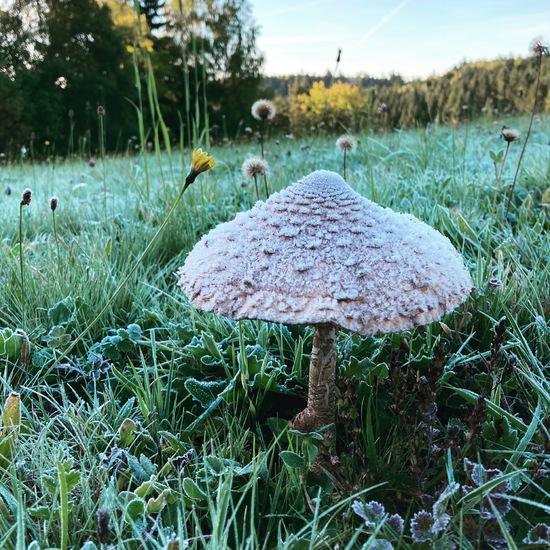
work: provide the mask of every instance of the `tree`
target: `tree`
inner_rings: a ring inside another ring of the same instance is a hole
[[[206,96],[211,120],[215,124],[226,129],[227,133],[231,135],[237,132],[240,123],[250,117],[250,106],[256,98],[262,81],[261,69],[263,58],[256,47],[257,28],[252,17],[249,3],[245,0],[205,0],[190,4],[186,2],[178,3],[182,11],[176,10],[171,12],[171,20],[169,26],[173,33],[174,42],[179,46],[181,54],[179,61],[189,83],[185,92],[191,95],[186,99],[191,106],[199,104]]]
[[[105,5],[101,6],[93,0],[46,0],[48,7],[45,24],[49,42],[43,46],[43,60],[40,66],[40,84],[53,104],[51,116],[43,122],[44,126],[56,138],[68,124],[67,112],[72,109],[74,113],[75,130],[93,137],[97,130],[96,109],[101,105],[106,109],[108,126],[108,147],[114,148],[120,135],[127,127],[133,115],[127,99],[133,96],[131,58],[124,46],[124,39],[119,29],[114,25],[109,8]],[[34,115],[40,121],[40,112]],[[97,133],[93,143],[97,144]]]

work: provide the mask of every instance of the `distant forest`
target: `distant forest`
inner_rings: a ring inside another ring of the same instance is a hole
[[[162,130],[161,146],[178,146],[209,142],[220,143],[234,142],[258,129],[249,109],[255,100],[262,97],[274,99],[278,112],[268,131],[280,134],[334,133],[389,130],[433,124],[452,124],[481,117],[505,117],[530,113],[534,100],[538,62],[542,61],[541,79],[536,101],[539,113],[550,111],[548,56],[462,64],[442,76],[407,82],[397,75],[378,80],[367,75],[351,78],[330,74],[320,77],[303,75],[280,78],[265,77],[262,72],[264,60],[255,43],[258,32],[248,0],[221,0],[205,2],[166,2],[162,0],[10,0],[2,3],[0,18],[0,153],[15,159],[25,150],[34,157],[97,155],[101,150],[120,153],[147,147]]]
[[[328,74],[323,77],[304,75],[264,79],[263,85],[276,101],[280,110],[278,122],[280,128],[298,132],[315,128],[323,131],[338,132],[346,129],[355,132],[371,130],[391,130],[400,128],[423,127],[429,124],[455,124],[480,118],[494,119],[531,113],[534,104],[538,65],[541,61],[541,74],[536,103],[537,113],[550,113],[550,60],[544,57],[540,60],[534,57],[463,63],[443,75],[406,82],[396,74],[387,79],[375,79],[364,75],[356,78],[334,77]]]

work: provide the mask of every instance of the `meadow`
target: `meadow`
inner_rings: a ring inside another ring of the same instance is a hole
[[[312,328],[255,321],[234,321],[195,309],[176,285],[176,272],[197,240],[214,226],[255,205],[255,186],[240,173],[243,160],[259,153],[259,143],[208,147],[218,166],[199,176],[177,203],[191,158],[191,150],[143,151],[117,157],[36,163],[24,161],[0,165],[0,380],[3,406],[0,439],[0,548],[159,548],[309,549],[318,548],[541,548],[550,545],[550,203],[550,118],[536,117],[515,187],[511,189],[522,146],[521,139],[508,145],[500,136],[502,124],[516,127],[524,137],[529,120],[522,119],[356,136],[358,148],[347,156],[346,180],[355,191],[383,206],[410,213],[445,234],[462,255],[476,287],[465,303],[440,321],[402,333],[364,337],[342,330],[338,342],[337,462],[320,478],[308,470],[320,434],[294,431],[289,423],[305,405]],[[342,171],[343,159],[333,137],[279,137],[265,141],[269,191],[277,192],[316,169]],[[21,207],[21,192],[32,189],[31,203]],[[143,258],[139,258],[159,229],[163,229]],[[163,223],[174,204],[176,208],[164,228]],[[59,198],[54,211],[49,199]]]

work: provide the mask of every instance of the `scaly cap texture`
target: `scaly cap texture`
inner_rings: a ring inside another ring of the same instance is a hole
[[[290,324],[315,324],[332,323],[364,335],[402,330],[434,321],[464,301],[471,291],[472,282],[460,256],[446,237],[411,215],[399,214],[365,199],[352,190],[338,174],[327,171],[316,171],[295,184],[213,229],[193,249],[179,272],[179,285],[196,307],[235,319],[259,319]]]

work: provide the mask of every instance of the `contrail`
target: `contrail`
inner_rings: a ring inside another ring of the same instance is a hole
[[[361,45],[363,43],[381,28],[395,15],[407,4],[408,4],[410,0],[404,0],[387,14],[377,23],[366,32],[359,40],[354,47]]]

